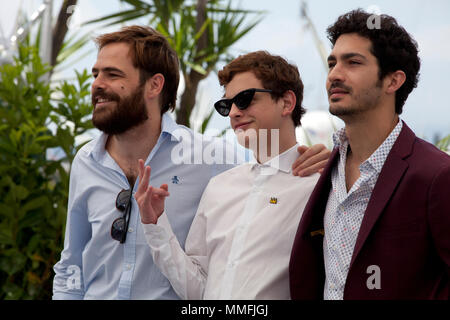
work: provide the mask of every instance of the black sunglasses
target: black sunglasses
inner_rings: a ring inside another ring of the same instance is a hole
[[[120,211],[125,213],[122,216],[114,220],[111,227],[111,234],[112,238],[120,242],[121,243],[125,243],[127,231],[130,218],[131,208],[131,202],[132,204],[131,198],[132,194],[131,190],[121,190],[117,196],[116,201],[116,208]]]
[[[252,88],[240,92],[231,99],[223,99],[218,101],[213,105],[219,114],[225,117],[228,116],[232,107],[233,103],[236,105],[239,110],[245,110],[250,104],[256,92],[272,92],[272,90],[266,89],[260,89]]]

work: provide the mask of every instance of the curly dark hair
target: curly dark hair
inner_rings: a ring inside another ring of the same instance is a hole
[[[407,31],[397,23],[396,19],[388,15],[375,16],[360,9],[357,9],[340,16],[335,23],[327,28],[327,32],[328,38],[334,46],[337,40],[342,34],[355,33],[370,40],[372,44],[371,53],[377,58],[379,69],[379,79],[381,80],[387,75],[398,70],[402,70],[406,75],[405,83],[396,91],[395,110],[396,114],[401,114],[403,110],[403,106],[410,92],[417,87],[419,78],[420,62],[417,43]],[[373,26],[370,24],[378,19],[381,23],[377,26],[375,22]]]
[[[291,116],[295,126],[300,126],[302,115],[306,112],[302,105],[304,87],[298,71],[297,67],[289,63],[282,57],[270,54],[266,51],[256,51],[238,57],[223,68],[218,74],[220,85],[225,86],[231,81],[236,74],[249,71],[253,72],[257,78],[261,81],[264,88],[272,90],[271,95],[273,99],[277,100],[283,96],[286,91],[292,90],[296,97],[296,104]]]

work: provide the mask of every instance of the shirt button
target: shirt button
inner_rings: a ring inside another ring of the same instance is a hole
[[[130,233],[131,233],[135,230],[133,228],[129,228],[128,231]]]
[[[125,266],[126,270],[130,270],[132,266],[129,264],[128,264]]]

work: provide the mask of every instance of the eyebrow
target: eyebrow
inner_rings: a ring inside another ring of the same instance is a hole
[[[367,61],[367,58],[363,55],[358,53],[354,53],[350,52],[352,53],[346,53],[341,55],[341,59],[346,60],[350,59],[351,58],[357,57],[361,58],[366,61]],[[336,56],[332,55],[330,55],[327,60],[328,62],[331,61],[337,61]]]
[[[106,68],[101,69],[101,71],[106,72],[116,72],[122,75],[125,75],[125,73],[121,70],[117,68],[113,67],[104,67]],[[98,73],[99,71],[100,70],[96,68],[92,68],[92,73]]]

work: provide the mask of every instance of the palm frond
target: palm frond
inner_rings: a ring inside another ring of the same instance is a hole
[[[74,35],[65,41],[64,42],[58,55],[57,60],[57,64],[61,63],[85,46],[89,41],[90,39],[90,33],[88,33],[78,38],[77,39],[77,35]]]
[[[450,135],[448,135],[448,136],[444,138],[438,142],[436,143],[436,147],[445,152],[449,152],[450,146]]]
[[[215,111],[214,107],[207,116],[203,119],[201,127],[201,132],[202,134],[205,133],[205,132],[212,117]]]

